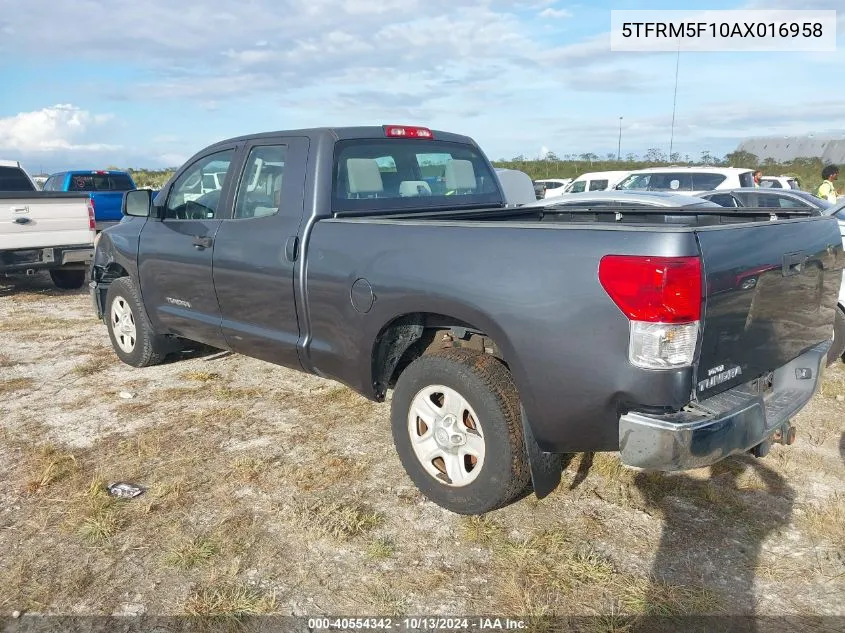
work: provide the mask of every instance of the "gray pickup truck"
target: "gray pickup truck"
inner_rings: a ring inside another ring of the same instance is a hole
[[[378,126],[285,131],[240,137],[214,144],[193,156],[154,198],[146,189],[125,194],[123,222],[99,234],[89,289],[119,359],[135,367],[154,365],[190,340],[338,381],[373,401],[382,401],[392,388],[391,421],[394,444],[408,476],[427,497],[448,510],[473,515],[499,508],[531,492],[544,497],[560,483],[562,454],[585,451],[618,451],[626,465],[665,471],[698,468],[740,452],[764,456],[772,442],[792,443],[795,429],[789,421],[815,393],[826,363],[843,266],[843,246],[836,220],[797,210],[697,208],[598,207],[582,209],[507,205],[493,167],[472,138],[420,127]]]

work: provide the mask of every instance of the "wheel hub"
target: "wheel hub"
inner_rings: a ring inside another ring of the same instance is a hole
[[[437,419],[434,426],[434,437],[439,447],[445,450],[453,450],[466,444],[466,433],[461,427],[456,417],[452,414],[448,414]]]

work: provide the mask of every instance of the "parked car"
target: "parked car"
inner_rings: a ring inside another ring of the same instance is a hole
[[[84,286],[88,266],[93,258],[94,222],[93,209],[87,194],[41,192],[26,171],[18,161],[2,160],[0,164],[0,200],[3,210],[0,214],[0,275],[31,274],[41,270],[48,271],[55,285],[61,289],[74,289]]]
[[[720,207],[717,203],[702,198],[667,192],[633,191],[623,191],[611,190],[580,193],[576,193],[569,195],[537,202],[532,206],[541,206],[545,209],[553,209],[575,207],[588,207],[592,208],[601,207],[631,208],[652,207],[697,208],[702,207],[707,208]]]
[[[730,189],[742,187],[753,187],[753,171],[748,169],[725,167],[707,167],[673,166],[649,168],[633,171],[623,180],[616,185],[617,190],[630,190],[669,191],[691,195],[698,195],[706,191]]]
[[[565,186],[563,194],[578,193],[589,191],[599,191],[611,189],[629,174],[629,171],[604,171],[602,172],[590,172],[581,175]]]
[[[800,190],[800,182],[796,177],[784,176],[762,176],[760,185],[762,188],[789,189]]]
[[[551,178],[547,179],[540,179],[535,182],[544,184],[545,190],[544,198],[557,197],[564,193],[566,186],[574,180],[571,178],[560,179],[556,178]]]
[[[77,170],[51,174],[44,186],[44,191],[67,192],[84,192],[89,194],[95,211],[96,227],[98,231],[117,223],[122,219],[121,209],[123,193],[137,188],[129,172],[109,170],[90,170],[82,171]]]
[[[788,208],[813,210],[819,215],[832,204],[827,201],[819,198],[807,192],[794,190],[759,188],[740,188],[721,191],[712,191],[699,194],[699,197],[708,200],[725,207]]]
[[[703,467],[740,452],[764,456],[771,441],[793,441],[790,419],[812,398],[828,351],[844,257],[837,221],[791,210],[761,211],[700,206],[694,214],[675,208],[642,208],[629,220],[613,208],[595,209],[588,219],[547,212],[542,206],[509,207],[489,159],[470,137],[424,128],[394,125],[271,132],[225,140],[201,150],[180,167],[154,200],[147,189],[125,193],[125,221],[100,233],[92,271],[91,297],[119,359],[134,368],[158,364],[187,339],[341,382],[370,400],[383,401],[391,388],[391,426],[396,450],[408,476],[430,500],[457,513],[480,514],[504,506],[532,489],[541,498],[560,484],[562,453],[618,450],[625,465],[668,471]],[[709,284],[727,271],[736,276],[771,265],[759,278],[773,281],[711,294]],[[207,172],[221,172],[220,189],[192,199],[195,185]]]

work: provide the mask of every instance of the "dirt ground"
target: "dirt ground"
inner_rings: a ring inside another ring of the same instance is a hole
[[[604,630],[617,630],[613,618],[633,614],[739,613],[845,615],[845,364],[829,369],[822,391],[797,418],[798,441],[790,447],[776,445],[766,459],[735,458],[710,469],[677,475],[644,475],[622,468],[615,454],[572,455],[559,489],[541,502],[532,497],[479,519],[453,515],[423,499],[406,476],[393,449],[388,420],[389,404],[373,404],[334,383],[235,355],[212,359],[200,352],[159,367],[136,369],[118,363],[104,325],[96,320],[86,292],[57,292],[45,275],[0,284],[0,617],[16,611],[58,614],[347,614],[606,615]],[[116,481],[136,482],[147,490],[134,500],[117,500],[103,486]]]

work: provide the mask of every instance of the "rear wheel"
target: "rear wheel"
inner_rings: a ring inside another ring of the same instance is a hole
[[[424,355],[410,364],[399,377],[392,399],[392,431],[398,455],[408,475],[423,494],[438,505],[458,514],[481,514],[510,504],[530,485],[530,472],[524,441],[518,394],[509,371],[494,357],[469,350],[447,349]]]
[[[108,288],[106,299],[106,321],[113,348],[118,357],[125,363],[135,367],[144,367],[159,364],[173,348],[166,338],[156,334],[146,314],[134,283],[130,277],[123,277],[113,280]]]
[[[86,271],[83,269],[51,269],[49,272],[51,279],[56,287],[63,290],[78,289],[84,285],[86,277]]]
[[[836,310],[832,347],[828,354],[828,366],[832,365],[842,359],[845,352],[845,311],[840,305]]]

